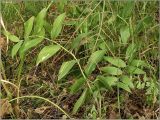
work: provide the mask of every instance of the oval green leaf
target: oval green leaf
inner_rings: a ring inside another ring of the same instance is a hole
[[[33,23],[35,18],[33,15],[29,20],[24,23],[24,39],[27,40],[31,32],[33,27]]]
[[[125,75],[122,75],[124,76],[120,76],[122,77],[120,78],[122,82],[130,87],[130,88],[134,88],[134,84],[133,83],[132,78],[129,77]]]
[[[131,65],[137,67],[144,66],[148,66],[146,62],[142,60],[138,60],[134,59],[133,61],[132,59]]]
[[[73,94],[75,93],[84,85],[85,81],[84,77],[80,77],[82,78],[77,79],[74,84],[70,87],[70,93]]]
[[[61,47],[58,45],[51,45],[49,46],[45,46],[40,52],[37,59],[36,64],[38,67],[39,63],[43,62],[51,57],[60,50]]]
[[[124,26],[126,27],[122,27],[120,30],[121,39],[123,44],[126,44],[130,36],[130,31],[128,26]]]
[[[92,54],[89,59],[86,67],[85,68],[85,72],[87,76],[91,74],[95,69],[97,64],[103,59],[105,52],[105,50],[99,50],[93,53]]]
[[[71,50],[75,50],[77,52],[79,48],[81,42],[83,38],[87,36],[89,34],[87,33],[83,33],[81,34],[80,34],[75,38],[71,44]]]
[[[20,40],[17,36],[13,35],[9,35],[8,38],[13,42],[19,42]]]
[[[128,46],[128,47],[126,51],[126,59],[132,60],[132,58],[133,58],[136,51],[137,51],[137,47],[136,44],[132,43]]]
[[[17,44],[13,46],[11,53],[12,58],[14,58],[14,57],[17,53],[21,46],[23,42],[21,39]]]
[[[98,76],[99,81],[104,85],[106,89],[108,89],[112,90],[112,86],[116,85],[116,83],[118,80],[118,78],[116,77],[108,76],[106,77],[102,76]]]
[[[88,91],[87,87],[83,92],[82,94],[75,104],[72,112],[74,114],[76,114],[79,109],[84,103],[86,99]]]
[[[51,31],[51,39],[55,39],[60,33],[62,28],[62,25],[66,15],[65,13],[61,14],[55,19],[55,20],[53,24],[53,27]]]
[[[145,74],[145,72],[143,70],[133,66],[128,66],[127,69],[128,73],[131,74],[135,74],[140,75],[141,74]]]
[[[126,67],[126,63],[121,59],[120,58],[108,57],[104,57],[105,60],[114,65],[118,67],[122,67],[122,68]]]
[[[44,24],[47,11],[47,8],[45,8],[40,11],[35,19],[34,33],[35,34],[40,32],[43,28]]]
[[[67,75],[76,62],[76,60],[70,60],[72,61],[63,62],[63,64],[62,64],[60,69],[59,72],[58,76],[58,80],[62,79],[63,77]]]
[[[13,35],[9,32],[7,31],[3,31],[3,34],[7,37],[9,37],[7,38],[13,42],[19,42],[20,40],[17,36]]]
[[[126,91],[131,93],[131,91],[128,85],[124,83],[120,82],[118,82],[117,85],[117,87],[121,88],[125,90],[126,90]]]
[[[102,67],[100,70],[108,74],[113,75],[121,75],[122,74],[122,70],[118,68],[114,67],[107,66],[109,67]]]

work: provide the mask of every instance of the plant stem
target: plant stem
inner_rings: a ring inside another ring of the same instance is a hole
[[[8,81],[2,79],[0,74],[0,82],[5,83],[7,83],[11,85],[17,89],[18,89],[18,85],[17,87],[15,84]]]
[[[17,75],[18,81],[17,82],[18,84],[21,76],[21,75],[24,62],[24,54],[21,59],[20,63],[18,67],[18,71]]]
[[[20,91],[21,79],[21,75],[24,62],[25,57],[23,56],[25,55],[23,55],[20,62],[18,69],[17,80],[17,84],[16,85],[18,86],[17,93],[17,98],[19,98]],[[19,103],[19,99],[17,99],[17,105]]]

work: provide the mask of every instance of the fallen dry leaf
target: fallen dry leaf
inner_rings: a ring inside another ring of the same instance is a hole
[[[39,114],[43,114],[49,107],[50,109],[50,106],[44,106],[42,107],[37,108],[36,107],[35,112]]]
[[[12,107],[8,100],[6,99],[1,99],[0,102],[0,107],[1,105],[0,110],[0,118],[2,118],[6,115],[12,113]]]

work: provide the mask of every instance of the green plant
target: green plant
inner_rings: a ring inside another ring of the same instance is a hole
[[[12,47],[11,51],[11,55],[14,60],[15,56],[20,62],[16,75],[17,80],[16,84],[8,83],[16,87],[17,91],[17,96],[10,101],[17,100],[18,104],[20,98],[39,98],[49,102],[62,111],[66,116],[71,117],[58,106],[54,103],[41,97],[35,96],[20,96],[20,89],[22,80],[22,74],[24,70],[24,64],[26,59],[35,47],[37,58],[32,60],[36,63],[30,65],[33,67],[35,65],[37,69],[44,65],[49,66],[47,62],[51,58],[59,58],[60,62],[55,73],[57,73],[55,78],[57,87],[64,87],[69,91],[71,95],[75,95],[79,92],[79,95],[72,107],[72,115],[76,115],[84,104],[89,105],[84,114],[94,119],[99,118],[105,118],[108,105],[104,101],[106,93],[111,93],[115,92],[117,97],[117,102],[115,106],[119,110],[119,114],[118,118],[121,118],[121,111],[122,97],[123,93],[130,95],[132,95],[132,91],[139,90],[145,90],[147,98],[147,104],[152,105],[156,103],[158,94],[158,82],[155,73],[156,69],[150,57],[153,54],[157,55],[157,52],[153,51],[149,48],[157,43],[157,31],[153,35],[154,30],[157,26],[152,15],[146,14],[146,6],[151,4],[147,2],[143,4],[143,9],[140,8],[141,4],[133,1],[129,2],[119,3],[120,2],[93,1],[85,6],[86,5],[81,6],[75,5],[65,0],[61,2],[54,1],[59,13],[54,16],[54,22],[48,20],[48,14],[50,9],[51,3],[40,11],[36,17],[34,16],[30,17],[24,24],[23,36],[18,37],[5,29],[4,29],[3,34],[11,41],[15,43]],[[67,30],[70,32],[70,28],[74,29],[74,31],[69,38],[63,36]],[[133,15],[136,10],[140,10],[144,14],[137,14]],[[7,83],[5,79],[0,81]],[[69,77],[75,80],[70,81]],[[143,37],[148,38],[143,41]],[[152,31],[150,36],[148,33]],[[145,45],[141,44],[145,41]],[[55,96],[53,92],[51,96]],[[67,6],[67,11],[64,7]]]

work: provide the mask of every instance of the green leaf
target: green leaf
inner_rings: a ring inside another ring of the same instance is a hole
[[[105,53],[105,50],[99,50],[93,53],[92,54],[89,59],[86,68],[85,66],[85,71],[86,75],[90,75],[95,69],[97,64],[102,60]]]
[[[93,26],[98,24],[100,17],[100,13],[98,12],[94,12],[96,13],[93,13],[89,20],[90,21],[89,24],[88,22],[89,26]]]
[[[122,75],[124,76],[120,76],[122,77],[120,78],[123,83],[127,85],[131,88],[135,88],[134,87],[132,79],[125,75]]]
[[[118,78],[116,77],[108,76],[106,77],[102,76],[98,76],[99,81],[104,85],[106,89],[108,89],[112,90],[112,86],[116,85],[116,83],[118,80]]]
[[[137,74],[137,75],[141,74],[145,74],[145,72],[143,70],[133,66],[128,66],[127,69],[128,73],[133,74]]]
[[[44,24],[47,11],[47,8],[45,8],[40,11],[35,19],[34,33],[35,34],[39,33],[43,28]]]
[[[102,88],[106,88],[106,87],[100,80],[100,78],[97,78],[99,77],[98,75],[96,80],[95,80],[93,85],[91,87],[92,91],[97,91],[101,89]],[[112,89],[108,84],[108,88],[107,89],[113,90]]]
[[[112,51],[114,51],[116,49],[116,45],[112,44],[114,43],[110,41],[105,42],[105,41],[102,37],[101,41],[103,42],[99,43],[99,45],[98,45],[101,50]]]
[[[146,61],[138,60],[134,59],[133,61],[132,59],[131,65],[136,67],[145,66],[149,66],[144,62]]]
[[[65,13],[61,14],[55,19],[55,20],[53,24],[53,27],[51,31],[51,39],[55,39],[60,33],[62,28],[62,25],[66,15]]]
[[[88,21],[86,20],[79,23],[82,24],[80,28],[80,32],[83,33],[88,33]]]
[[[74,50],[75,48],[75,52],[76,50],[77,52],[80,45],[80,41],[81,43],[82,39],[88,35],[88,33],[84,33],[80,34],[75,38],[71,44],[71,49]]]
[[[124,26],[126,27],[122,27],[120,30],[121,39],[123,44],[126,44],[130,36],[130,31],[128,26]]]
[[[105,60],[114,65],[118,67],[122,67],[122,68],[126,67],[126,64],[122,59],[118,58],[111,57],[107,56],[108,57],[104,57]]]
[[[129,60],[133,59],[134,55],[134,54],[137,50],[136,44],[132,43],[128,46],[128,47],[126,51],[126,59],[130,59]]]
[[[19,54],[21,58],[29,49],[30,49],[38,45],[42,40],[38,38],[34,38],[36,39],[25,41],[27,42],[24,42],[19,51]]]
[[[123,13],[122,11],[122,17],[124,18],[131,17],[132,12],[134,9],[135,4],[134,1],[127,1],[125,5],[124,3]]]
[[[47,33],[50,34],[52,27],[52,26],[49,22],[45,20],[44,25],[44,27]]]
[[[48,45],[50,46],[45,46],[40,52],[37,59],[36,64],[38,67],[39,63],[43,62],[51,57],[59,51],[61,47],[58,45]]]
[[[121,88],[131,93],[131,91],[127,84],[120,82],[118,82],[117,85],[117,87]]]
[[[36,38],[32,40],[28,40],[24,42],[19,51],[19,54],[21,58],[22,58],[25,53],[26,52],[30,49],[36,46],[44,40],[44,38],[43,38],[45,34],[45,33],[44,29],[42,29],[39,34],[41,35],[41,37]]]
[[[85,79],[82,77],[80,78],[74,81],[76,82],[70,87],[70,93],[73,94],[77,92],[84,84],[85,83]]]
[[[58,80],[62,79],[63,77],[67,75],[76,62],[75,60],[70,60],[72,61],[63,62],[63,64],[62,64],[60,69],[59,72],[58,76]]]
[[[21,39],[17,44],[13,46],[11,53],[12,58],[14,58],[14,57],[17,53],[23,42]]]
[[[13,35],[9,35],[8,37],[11,41],[15,42],[19,42],[20,40],[17,36]]]
[[[20,40],[17,36],[13,35],[9,32],[7,31],[3,31],[3,34],[7,37],[9,37],[7,38],[13,42],[19,42]]]
[[[144,30],[145,28],[146,26],[146,28],[149,27],[153,20],[154,19],[150,16],[147,16],[142,19],[143,20],[138,21],[138,23],[135,30],[135,34],[137,34]]]
[[[104,67],[100,68],[100,70],[108,74],[113,75],[121,75],[122,74],[122,70],[118,68],[114,67]]]
[[[35,18],[33,15],[29,20],[24,23],[24,39],[27,40],[31,32],[33,27],[33,23]]]
[[[72,112],[74,113],[72,114],[76,114],[79,109],[84,103],[86,99],[88,93],[88,89],[86,88],[83,92],[82,94],[75,104]]]
[[[57,6],[59,11],[62,12],[64,11],[64,8],[67,3],[67,0],[62,0],[58,1],[58,2]]]

